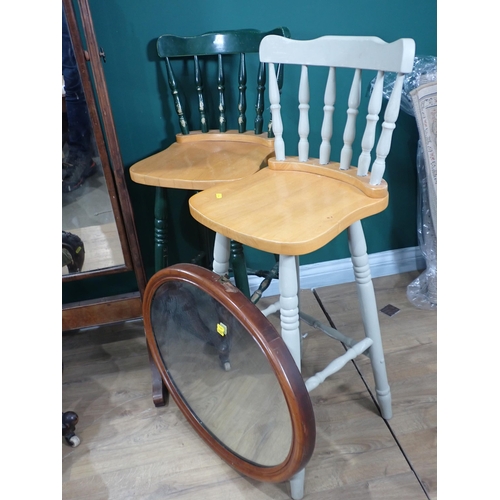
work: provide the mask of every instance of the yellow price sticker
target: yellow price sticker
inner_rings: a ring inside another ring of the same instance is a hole
[[[227,326],[222,323],[218,323],[217,326],[217,333],[221,336],[226,336],[227,334]]]
[[[222,197],[222,193],[216,193],[216,197],[217,199],[221,199]]]

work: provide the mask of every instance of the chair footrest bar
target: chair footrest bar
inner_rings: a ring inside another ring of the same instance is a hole
[[[372,345],[373,341],[369,338],[365,338],[347,350],[345,354],[337,358],[328,365],[325,369],[311,377],[305,382],[307,390],[310,392],[317,387],[329,376],[340,370],[346,363],[362,353]]]
[[[280,302],[278,301],[269,306],[265,309],[261,311],[263,315],[267,317],[269,315],[279,311],[280,309]]]
[[[329,336],[343,343],[349,347],[356,345],[356,341],[351,338],[346,336],[337,330],[322,323],[317,320],[313,317],[305,313],[300,312],[300,318],[304,321],[309,325],[315,328],[320,330]]]

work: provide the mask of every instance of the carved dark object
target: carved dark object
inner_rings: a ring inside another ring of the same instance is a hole
[[[72,447],[77,447],[80,443],[80,439],[76,436],[75,431],[75,427],[79,420],[78,415],[72,411],[62,412],[62,435],[65,439],[68,444]]]
[[[84,244],[80,237],[70,232],[62,231],[62,237],[63,267],[67,265],[69,273],[78,272],[82,270],[85,258],[85,249]]]
[[[214,347],[219,357],[221,368],[228,372],[231,367],[229,357],[231,345],[232,332],[232,328],[228,328],[224,331],[217,332],[217,318],[220,317],[219,310],[222,310],[222,306],[216,304],[216,310],[210,310],[201,303],[199,299],[203,300],[202,296],[195,297],[193,293],[184,287],[180,283],[174,282],[169,285],[169,293],[166,300],[165,309],[169,311],[172,317],[173,323],[184,323],[189,329],[189,333],[204,341],[210,346]],[[222,330],[229,325],[224,325],[219,328]]]

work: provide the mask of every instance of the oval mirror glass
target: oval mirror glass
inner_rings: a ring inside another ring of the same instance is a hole
[[[314,442],[315,426],[311,403],[300,373],[284,343],[271,324],[254,305],[229,282],[206,270],[193,265],[181,265],[168,268],[155,275],[148,285],[145,304],[145,323],[148,340],[154,341],[153,355],[170,391],[185,414],[200,434],[224,458],[248,475],[265,480],[283,480],[304,466],[312,453]]]

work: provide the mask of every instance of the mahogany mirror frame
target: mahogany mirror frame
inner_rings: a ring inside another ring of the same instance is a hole
[[[149,281],[145,291],[143,303],[143,318],[147,342],[154,362],[169,392],[185,417],[203,440],[228,464],[242,474],[259,481],[268,482],[281,482],[287,480],[297,472],[304,468],[311,457],[315,446],[316,431],[315,420],[311,401],[301,374],[284,342],[270,322],[251,301],[227,279],[193,264],[178,264],[159,271]],[[260,466],[245,460],[227,448],[206,429],[178,391],[176,384],[170,377],[159,350],[153,330],[151,319],[152,303],[156,292],[162,285],[172,281],[185,283],[197,287],[217,301],[234,316],[253,338],[268,361],[278,380],[290,413],[292,430],[292,442],[287,458],[281,463],[274,466]]]

